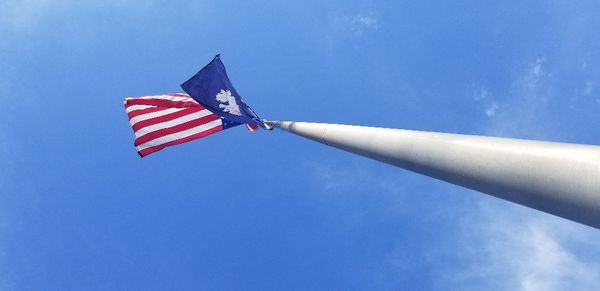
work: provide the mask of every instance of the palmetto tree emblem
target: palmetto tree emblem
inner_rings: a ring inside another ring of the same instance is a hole
[[[220,104],[219,103],[219,108],[223,110],[225,112],[229,113],[233,115],[242,116],[242,114],[234,96],[233,96],[229,90],[225,90],[221,89],[219,93],[216,95],[216,99]]]

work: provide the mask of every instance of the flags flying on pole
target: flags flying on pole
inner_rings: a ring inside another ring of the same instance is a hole
[[[188,94],[179,93],[127,98],[125,100],[125,108],[131,125],[135,135],[135,146],[141,158],[169,146],[183,143],[209,135],[222,130],[242,124],[246,124],[247,129],[252,132],[256,131],[260,126],[271,130],[245,102],[232,85],[218,54],[212,61],[181,86]]]
[[[199,103],[214,113],[220,116],[235,122],[247,124],[265,126],[255,112],[249,107],[233,86],[228,77],[224,66],[220,59],[220,55],[216,55],[213,60],[187,81],[181,85],[182,89],[186,92]]]
[[[240,124],[223,118],[208,110],[186,94],[166,94],[162,95],[126,98],[124,103],[127,114],[135,135],[135,147],[141,157],[161,150],[166,147],[194,140]]]

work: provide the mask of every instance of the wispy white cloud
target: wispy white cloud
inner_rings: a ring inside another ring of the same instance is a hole
[[[403,173],[398,173],[392,177],[385,175],[378,174],[371,169],[349,164],[341,167],[334,167],[318,162],[306,162],[304,166],[308,169],[317,185],[330,197],[343,197],[344,193],[355,192],[356,189],[369,189],[363,193],[366,195],[374,195],[374,193],[383,201],[385,201],[386,211],[400,212],[406,204],[404,198],[401,194],[406,192],[411,185],[409,177],[397,178]]]
[[[475,88],[473,95],[473,99],[476,101],[488,100],[489,96],[490,98],[490,93],[488,89],[486,87],[482,86]]]
[[[531,80],[532,84],[530,84],[535,86],[540,77],[546,73],[543,70],[543,66],[546,61],[546,57],[537,57],[533,66],[530,70],[530,73],[526,78]]]
[[[476,87],[473,93],[473,101],[483,104],[483,112],[488,118],[495,116],[500,106],[497,101],[494,100],[491,93],[487,88],[483,86],[478,86],[480,87]]]
[[[360,14],[340,15],[332,17],[327,27],[324,31],[324,38],[326,46],[330,48],[334,47],[338,43],[345,41],[356,39],[361,39],[369,34],[378,30],[380,25],[379,19],[377,18],[375,13],[358,13]]]
[[[81,10],[87,8],[99,9],[106,8],[112,8],[126,10],[133,12],[143,11],[154,3],[154,0],[129,1],[121,0],[110,0],[102,1],[84,0],[80,1],[66,0],[21,0],[19,1],[6,1],[0,2],[0,29],[6,28],[10,31],[23,32],[30,32],[45,24],[54,17],[60,17],[77,10]]]
[[[491,117],[495,116],[496,113],[499,108],[499,106],[497,103],[493,102],[486,107],[484,111],[487,117]]]
[[[593,242],[600,239],[600,235],[595,230],[565,220],[500,201],[481,200],[476,211],[464,219],[461,225],[461,244],[464,248],[464,258],[469,262],[463,270],[451,270],[445,278],[460,290],[494,289],[499,290],[524,290],[528,291],[547,290],[598,290],[600,286],[600,264],[594,258],[587,255],[590,250],[597,249]]]
[[[378,19],[372,15],[355,15],[353,16],[347,17],[343,20],[348,27],[354,34],[358,36],[362,36],[365,32],[370,31],[375,31],[378,27]]]
[[[584,88],[583,93],[584,96],[591,96],[593,91],[594,86],[594,82],[590,81],[592,80],[587,80],[586,79]]]
[[[0,4],[0,24],[7,26],[11,29],[21,30],[30,29],[38,25],[39,22],[42,21],[47,13],[55,9],[62,9],[64,1],[36,0],[24,0],[20,1],[5,1]]]
[[[486,109],[486,115],[490,118],[487,133],[491,135],[500,136],[534,138],[548,138],[550,135],[550,130],[546,125],[553,116],[550,111],[549,104],[554,97],[554,89],[552,85],[553,77],[552,73],[546,70],[547,58],[542,56],[534,59],[530,62],[516,74],[511,86],[506,96],[499,101],[494,101],[487,104]]]
[[[486,198],[482,196],[478,207],[463,220],[460,243],[467,265],[460,270],[452,269],[445,280],[460,290],[479,290],[483,289],[536,291],[541,290],[600,290],[600,265],[597,261],[598,257],[592,258],[588,257],[589,252],[599,254],[600,248],[591,242],[598,241],[600,237],[598,231],[567,220],[494,199]],[[554,99],[553,73],[546,68],[549,61],[546,57],[537,57],[523,68],[515,76],[510,94],[496,105],[490,102],[489,120],[487,133],[493,135],[539,137],[551,136],[556,137],[561,135],[545,125],[549,118],[556,118],[548,104]],[[475,101],[490,100],[490,93],[485,89],[477,89]],[[584,94],[592,94],[592,84],[586,82]]]

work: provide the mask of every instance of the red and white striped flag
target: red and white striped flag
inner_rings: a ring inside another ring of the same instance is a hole
[[[201,138],[238,124],[223,120],[217,115],[206,109],[186,94],[166,94],[162,95],[126,98],[124,103],[127,114],[135,135],[135,146],[138,153],[142,157],[160,150],[166,147],[187,142],[196,139]]]

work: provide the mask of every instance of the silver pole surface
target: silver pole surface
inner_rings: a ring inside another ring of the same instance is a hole
[[[333,124],[298,122],[267,122],[272,126],[321,143],[458,185],[475,190],[600,229],[600,146],[584,145],[527,140],[404,130]]]

